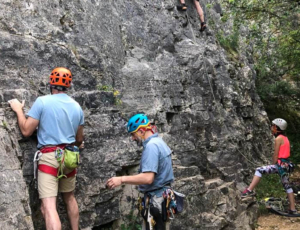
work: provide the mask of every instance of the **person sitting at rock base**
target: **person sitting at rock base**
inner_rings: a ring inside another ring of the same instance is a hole
[[[200,31],[203,32],[206,28],[206,24],[204,18],[204,13],[199,2],[199,0],[193,0],[198,14],[200,18],[201,24],[201,26]],[[185,11],[187,10],[187,5],[185,4],[185,0],[180,0],[181,5],[177,7],[178,10]]]

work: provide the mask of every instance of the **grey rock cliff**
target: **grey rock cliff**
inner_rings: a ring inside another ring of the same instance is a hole
[[[256,166],[264,162],[271,149],[271,138],[268,126],[268,119],[255,89],[254,79],[255,75],[246,57],[241,54],[234,62],[218,44],[213,27],[203,33],[199,32],[199,19],[191,1],[186,0],[189,8],[186,13],[178,12],[175,6],[178,2],[169,0],[153,0],[113,1],[87,0],[63,1],[59,0],[43,1],[32,0],[16,1],[0,0],[0,111],[0,147],[0,185],[0,229],[44,229],[37,192],[30,184],[33,177],[33,156],[36,150],[36,137],[24,138],[19,131],[15,114],[8,107],[7,100],[12,98],[25,99],[27,111],[37,97],[47,92],[45,85],[52,69],[57,66],[69,67],[74,75],[74,87],[69,93],[83,107],[85,115],[85,148],[81,155],[81,164],[78,175],[76,194],[80,211],[80,225],[82,229],[120,229],[121,224],[131,226],[140,220],[130,218],[136,214],[135,202],[138,195],[135,186],[126,185],[112,191],[105,188],[105,181],[113,175],[137,174],[141,151],[129,141],[125,126],[130,116],[138,112],[145,112],[157,125],[162,137],[174,151],[173,160],[176,179],[173,188],[187,195],[185,211],[172,222],[172,229],[254,229],[257,205],[240,203],[239,194]],[[220,14],[215,8],[204,8],[207,18],[218,25]],[[59,210],[64,229],[69,229],[66,212],[60,199]],[[199,1],[203,6],[214,1]]]

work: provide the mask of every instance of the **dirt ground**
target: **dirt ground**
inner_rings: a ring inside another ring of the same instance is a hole
[[[300,230],[300,217],[285,217],[273,214],[269,214],[259,217],[257,225],[258,226],[254,229],[261,230]]]
[[[259,217],[257,224],[256,230],[300,230],[300,217],[286,217],[273,214],[269,213],[271,214],[266,214]],[[291,181],[298,181],[300,177],[300,165],[297,165],[297,167],[290,177]],[[300,210],[297,211],[300,212]]]

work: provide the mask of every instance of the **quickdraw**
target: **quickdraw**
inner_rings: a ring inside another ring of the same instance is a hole
[[[38,162],[40,159],[42,155],[42,151],[41,153],[39,150],[35,153],[33,162],[34,164],[34,176],[33,180],[35,189],[37,189],[37,174],[38,166]]]
[[[169,188],[163,192],[163,196],[166,201],[167,218],[171,220],[175,218],[174,214],[176,214],[182,211],[181,207],[178,204],[178,202],[181,197],[183,203],[183,199],[185,196],[186,195],[176,192],[173,190]],[[177,197],[178,199],[176,199]]]
[[[138,202],[138,209],[141,215],[145,221],[149,226],[150,227],[146,229],[153,230],[156,223],[151,213],[151,205],[152,205],[151,201],[151,197],[147,195],[143,197],[145,198],[143,199],[141,198],[139,193]]]

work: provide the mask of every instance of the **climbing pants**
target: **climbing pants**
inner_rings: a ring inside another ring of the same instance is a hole
[[[259,177],[262,177],[262,174],[276,174],[280,175],[278,172],[278,166],[276,165],[266,165],[268,166],[263,166],[256,169],[255,175]],[[293,192],[289,179],[289,175],[287,174],[283,174],[285,175],[280,176],[281,180],[281,182],[284,188],[287,193],[291,193]]]

